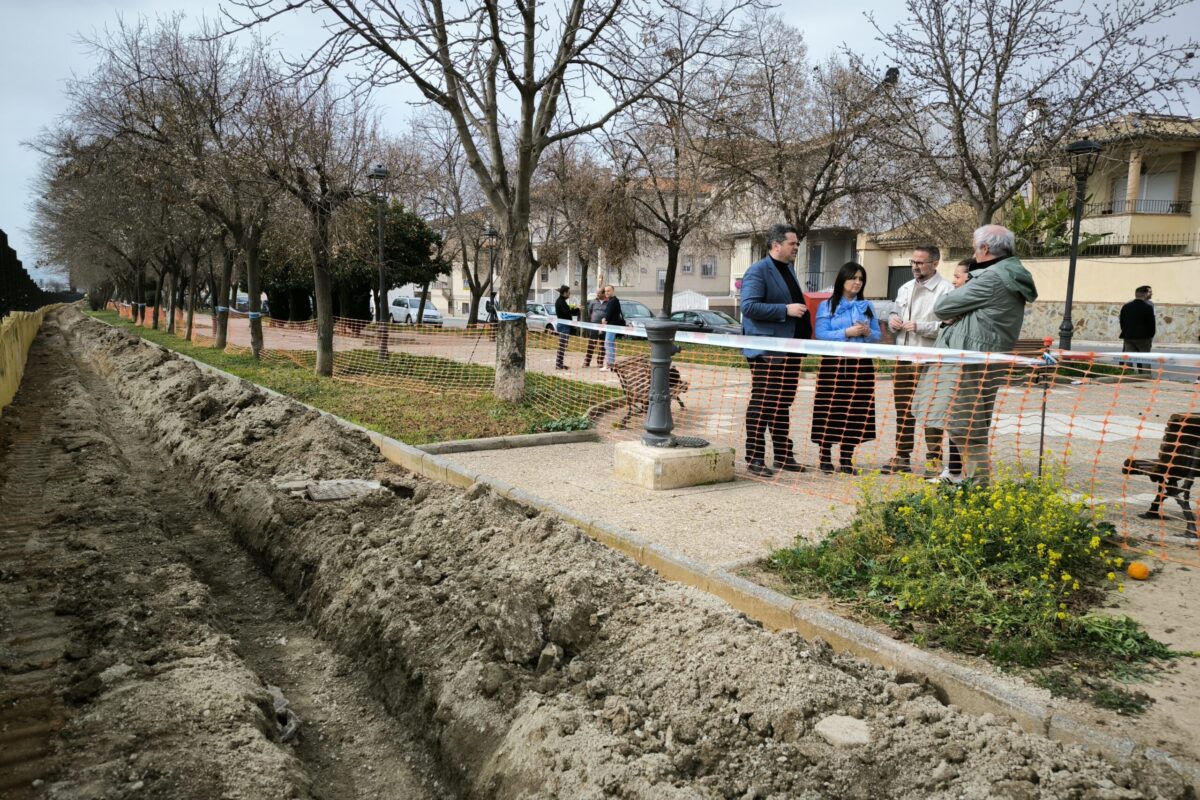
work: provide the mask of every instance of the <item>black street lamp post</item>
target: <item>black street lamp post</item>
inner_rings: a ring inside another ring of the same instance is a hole
[[[379,359],[385,362],[388,358],[388,318],[389,314],[384,262],[384,230],[385,216],[384,212],[386,181],[389,176],[389,171],[383,163],[377,162],[370,167],[368,177],[375,186],[377,213],[378,267],[378,292],[376,306],[376,319],[379,329]]]
[[[1087,181],[1096,166],[1101,147],[1087,138],[1067,145],[1066,150],[1071,160],[1071,172],[1076,182],[1075,192],[1074,219],[1069,257],[1069,266],[1064,315],[1059,331],[1060,335],[1060,348],[1066,350],[1071,349],[1074,326],[1072,320],[1072,307],[1080,231]]]
[[[489,260],[489,279],[488,284],[489,300],[491,307],[487,320],[489,322],[499,322],[499,310],[496,306],[495,294],[494,253],[497,246],[499,234],[490,223],[483,234],[485,246],[488,250]]]

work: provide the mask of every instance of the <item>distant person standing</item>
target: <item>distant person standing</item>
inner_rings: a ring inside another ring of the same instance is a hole
[[[896,297],[897,310],[889,316],[887,323],[897,345],[909,347],[934,347],[942,324],[933,312],[936,301],[953,290],[951,283],[939,275],[940,249],[932,244],[914,248],[909,264],[914,278],[901,286]],[[911,458],[915,445],[916,421],[912,413],[913,398],[924,366],[911,360],[899,359],[894,363],[893,394],[897,419],[896,454],[883,468],[882,473],[888,474],[912,471]],[[925,430],[926,461],[938,464],[942,461],[941,430]]]
[[[1135,289],[1135,298],[1122,306],[1119,317],[1120,329],[1120,337],[1123,341],[1123,352],[1144,353],[1151,352],[1153,339],[1156,333],[1156,324],[1152,296],[1152,288],[1146,284]],[[1132,363],[1141,374],[1149,374],[1149,368],[1144,362],[1134,361]]]
[[[607,284],[604,288],[606,296],[606,302],[604,316],[601,322],[605,327],[605,351],[606,361],[602,371],[611,370],[616,364],[616,328],[626,326],[626,322],[619,299],[615,293],[615,287]]]
[[[774,470],[766,464],[765,435],[769,431],[771,437],[775,469],[793,472],[805,472],[805,467],[796,460],[790,433],[791,407],[797,394],[803,357],[800,353],[781,352],[747,347],[743,351],[751,371],[751,392],[746,412],[746,434],[744,455],[749,473],[763,477],[774,476]],[[744,335],[779,338],[811,338],[811,326],[804,297],[793,266],[799,247],[798,231],[791,225],[774,224],[767,233],[768,256],[750,265],[743,278],[740,303]]]
[[[588,343],[583,365],[585,368],[589,367],[595,353],[597,365],[603,367],[604,361],[602,340],[600,331],[588,329],[587,333]],[[598,287],[594,299],[588,302],[586,310],[588,322],[598,325],[604,320],[606,301],[606,296],[604,287]]]
[[[564,370],[569,368],[565,365],[565,356],[571,332],[571,326],[560,322],[555,325],[559,339],[556,357],[556,369]],[[571,320],[573,316],[568,300],[570,293],[570,287],[564,283],[558,290],[559,295],[555,302],[555,308],[556,318],[560,320]]]

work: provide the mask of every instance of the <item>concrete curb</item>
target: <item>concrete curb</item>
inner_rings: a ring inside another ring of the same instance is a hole
[[[417,446],[420,450],[435,455],[465,452],[476,452],[492,450],[586,442],[596,442],[600,440],[598,432],[594,429],[587,430],[548,432],[520,435],[489,437],[471,440],[457,440],[433,443]]]
[[[927,679],[945,701],[973,714],[992,713],[1013,719],[1022,729],[1067,744],[1077,744],[1121,763],[1140,755],[1170,767],[1200,792],[1200,763],[1108,733],[1063,714],[1037,696],[1001,682],[987,674],[924,651],[826,611],[806,607],[794,599],[718,568],[713,568],[601,520],[590,518],[506,483],[473,472],[426,451],[365,428],[251,382],[264,393],[301,405],[333,420],[342,427],[367,435],[388,461],[428,478],[462,488],[481,482],[501,496],[555,516],[581,529],[591,538],[658,572],[662,577],[715,595],[738,611],[774,630],[793,630],[810,639],[821,638],[837,652],[849,654],[879,666]],[[236,381],[249,381],[151,342],[146,343],[196,364],[204,371]]]

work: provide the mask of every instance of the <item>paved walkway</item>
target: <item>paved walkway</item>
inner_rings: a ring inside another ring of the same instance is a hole
[[[831,503],[828,497],[847,494],[847,476],[829,476],[813,471],[795,477],[811,484],[811,492],[781,491],[775,484],[739,477],[735,482],[656,492],[619,481],[613,475],[613,441],[446,454],[440,457],[471,470],[505,482],[586,516],[597,517],[708,565],[729,568],[746,561],[760,558],[769,550],[791,544],[798,534],[815,540],[852,518],[854,509],[849,503]]]

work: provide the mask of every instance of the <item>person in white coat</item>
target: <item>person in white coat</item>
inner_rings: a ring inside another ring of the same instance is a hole
[[[899,288],[896,300],[897,310],[889,316],[888,325],[897,346],[934,347],[941,324],[933,311],[937,301],[954,289],[952,284],[937,273],[941,252],[935,245],[924,245],[914,249],[909,263],[914,277]],[[894,456],[881,470],[886,474],[912,471],[912,454],[915,448],[916,421],[912,412],[913,399],[923,370],[923,364],[901,358],[894,363],[893,392],[896,417],[896,451]],[[941,430],[925,430],[926,462],[934,465],[933,475],[941,468],[942,454]]]

